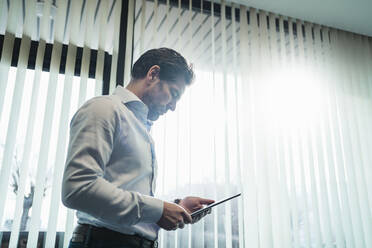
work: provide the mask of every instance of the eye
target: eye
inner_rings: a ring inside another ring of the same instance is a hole
[[[171,90],[171,94],[173,99],[178,99],[179,97],[179,92],[175,89],[172,88]]]

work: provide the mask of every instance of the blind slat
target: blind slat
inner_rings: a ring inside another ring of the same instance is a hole
[[[241,64],[241,78],[246,80],[242,87],[242,92],[250,92],[248,98],[243,103],[241,117],[242,115],[242,123],[241,127],[242,133],[242,150],[247,151],[243,153],[242,160],[242,164],[247,165],[242,175],[246,178],[247,183],[243,184],[243,204],[245,208],[244,215],[245,245],[246,247],[251,246],[255,247],[259,246],[258,233],[257,225],[252,225],[248,223],[258,223],[257,194],[256,195],[257,185],[256,187],[255,168],[256,161],[255,154],[255,135],[254,118],[247,118],[254,115],[254,98],[252,90],[252,81],[253,75],[249,72],[252,72],[251,64],[250,49],[249,44],[253,44],[250,39],[249,32],[252,32],[252,27],[257,28],[252,23],[248,26],[247,9],[245,6],[241,5],[240,8],[240,38]],[[252,12],[256,13],[254,9],[250,10],[250,16]],[[242,68],[250,68],[246,70]]]
[[[278,150],[279,143],[279,138],[280,130],[277,124],[277,117],[274,113],[274,122],[276,123],[273,127],[273,136],[274,141],[271,148],[273,152],[273,154],[276,153],[276,156],[270,156],[269,160],[269,164],[273,165],[269,172],[268,171],[269,176],[270,198],[270,204],[278,207],[272,209],[272,227],[273,243],[279,245],[277,246],[282,248],[284,235],[280,231],[284,223],[282,223],[280,218],[282,210],[280,203],[280,187],[284,187],[279,182],[277,176],[280,170],[280,166],[279,155],[277,154]],[[270,54],[272,61],[272,67],[275,68],[279,67],[279,54],[278,41],[280,47],[281,40],[278,40],[277,34],[276,27],[276,18],[273,14],[269,14],[269,26]]]
[[[87,82],[89,74],[89,69],[90,53],[91,55],[90,49],[85,46],[84,45],[82,59],[82,64],[80,77],[80,81],[79,86],[80,84],[79,92],[78,103],[78,107],[80,107],[83,103],[86,98],[87,92]]]
[[[299,214],[298,210],[296,193],[295,186],[296,188],[295,182],[295,178],[294,174],[295,174],[293,162],[294,155],[293,150],[293,142],[292,138],[293,134],[292,131],[294,130],[289,130],[287,134],[286,134],[284,138],[284,142],[286,161],[286,170],[287,174],[289,199],[290,203],[289,206],[290,207],[291,225],[292,225],[291,232],[294,247],[299,247]],[[293,73],[296,62],[295,59],[295,45],[293,27],[293,22],[289,18],[288,23],[289,31],[288,29],[289,37],[290,63],[291,71]]]
[[[353,233],[352,229],[351,216],[351,212],[349,202],[347,185],[346,176],[347,176],[344,167],[344,158],[342,150],[342,137],[339,131],[339,126],[340,124],[338,119],[339,107],[340,109],[339,100],[337,94],[340,91],[335,91],[331,89],[336,86],[333,83],[331,79],[333,77],[333,73],[329,73],[329,81],[327,79],[329,91],[328,89],[329,98],[333,100],[330,104],[332,109],[333,115],[331,115],[333,119],[334,127],[334,132],[335,156],[337,159],[336,163],[337,167],[337,172],[339,179],[340,195],[342,220],[345,235],[346,247],[354,247],[355,245]],[[336,73],[338,65],[338,62],[332,63],[330,58],[337,59],[331,56],[331,52],[335,52],[330,50],[330,44],[328,39],[326,39],[325,43],[327,59],[327,63],[328,67],[333,64],[334,66],[328,69],[333,72]],[[330,34],[332,41],[334,47],[337,44],[336,35],[333,31]]]
[[[119,36],[120,32],[114,32],[113,35],[111,42],[112,50],[112,60],[111,64],[110,83],[110,94],[113,93],[113,92],[116,87],[117,83],[116,79],[118,77],[116,76],[118,61],[119,40]],[[120,12],[122,8],[121,5],[121,1],[118,1],[116,5],[115,6],[115,14],[113,18],[112,19],[114,20],[113,23],[115,27],[114,30],[120,30],[120,22],[121,18],[120,16]]]
[[[228,84],[227,73],[226,68],[227,66],[226,61],[227,61],[226,56],[227,51],[226,17],[226,8],[225,1],[222,1],[221,6],[221,31],[222,53],[222,65],[224,69],[222,70],[223,75],[222,84],[223,82],[224,96],[223,94],[224,119],[228,119]],[[226,185],[224,194],[228,196],[231,195],[230,182],[230,168],[233,166],[230,162],[230,156],[229,133],[229,128],[227,120],[224,124],[224,134],[225,166],[225,179]],[[232,219],[231,212],[231,203],[227,202],[225,205],[225,223],[226,247],[232,247],[232,230],[231,217]],[[191,23],[191,17],[190,19],[190,25]]]
[[[143,34],[145,33],[146,19],[146,8],[147,2],[146,0],[142,0],[142,4],[141,19],[141,32],[139,33]],[[145,39],[144,35],[140,35],[140,49],[139,51],[141,55],[144,51],[145,47]]]
[[[15,37],[11,34],[10,33],[6,33],[4,37],[4,39],[2,51],[2,56],[0,62],[0,115],[0,120],[2,120],[3,116],[3,106],[5,98],[6,88],[7,88],[8,76],[11,63],[11,60],[12,56]],[[0,212],[0,218],[1,216],[1,210]],[[1,205],[0,203],[0,207],[1,209]]]
[[[285,164],[284,139],[284,132],[282,127],[278,127],[278,139],[277,146],[279,169],[279,173],[280,193],[280,205],[281,209],[280,220],[281,225],[280,231],[282,239],[282,247],[289,247],[291,242],[290,219],[289,197],[288,188],[288,180],[286,174]],[[279,19],[280,41],[280,57],[281,57],[279,69],[284,71],[286,68],[286,64],[289,58],[287,53],[285,32],[284,29],[284,18],[281,16]]]
[[[240,106],[241,98],[239,92],[241,85],[239,85],[238,76],[238,71],[237,40],[238,39],[237,34],[237,30],[236,25],[237,27],[235,12],[236,9],[234,4],[232,4],[232,35],[233,57],[233,66],[234,82],[235,104],[235,114],[236,120],[235,124],[236,134],[235,138],[236,144],[236,154],[237,168],[235,177],[238,178],[238,184],[242,186],[242,178],[238,175],[242,175],[243,169],[242,171],[241,154],[241,148],[239,140],[240,134],[240,129],[239,125],[240,119]],[[239,243],[239,247],[244,247],[244,232],[243,211],[244,207],[243,206],[243,202],[240,197],[238,200],[238,227]],[[239,186],[240,190],[241,192],[241,186]]]
[[[362,56],[360,52],[362,51],[359,47],[360,35],[353,34],[352,41],[353,47],[351,57],[352,64],[351,65],[352,70],[351,73],[351,79],[349,82],[349,88],[351,92],[360,97],[350,97],[351,109],[350,115],[355,121],[350,124],[353,131],[352,140],[354,158],[356,163],[352,167],[355,173],[361,214],[363,216],[362,221],[362,229],[364,233],[364,239],[367,247],[372,245],[372,237],[368,234],[372,232],[372,227],[371,206],[369,206],[369,201],[365,200],[368,198],[365,177],[365,173],[364,164],[370,164],[366,153],[368,149],[364,149],[367,145],[365,137],[368,136],[369,129],[364,124],[365,114],[363,104],[363,94],[360,90],[360,84],[364,84],[365,80],[361,79],[359,60]]]
[[[356,163],[360,162],[355,150],[356,148],[355,139],[352,134],[352,130],[356,130],[352,121],[352,103],[350,98],[347,93],[349,89],[348,81],[351,79],[351,71],[346,69],[349,66],[345,64],[346,58],[351,55],[349,51],[345,53],[340,53],[341,56],[340,61],[340,77],[341,75],[340,82],[341,92],[346,92],[345,97],[340,98],[341,102],[340,111],[342,126],[340,124],[343,139],[342,141],[346,172],[348,182],[348,193],[353,219],[352,224],[356,247],[365,247],[364,233],[362,227],[362,220],[359,202],[358,187],[354,168],[353,167]],[[340,40],[340,48],[341,50],[345,49],[348,38],[345,33],[341,33],[338,37]]]
[[[106,2],[101,3],[101,7],[98,14],[99,15],[99,19],[95,20],[99,23],[99,28],[100,32],[95,33],[95,37],[98,37],[98,47],[101,47],[105,45],[106,39],[106,33],[105,24],[107,20],[108,10],[108,1],[104,1]],[[103,76],[104,70],[104,62],[105,54],[104,50],[99,49],[97,54],[96,75],[95,95],[101,95],[102,93]]]
[[[129,83],[131,75],[131,69],[132,59],[134,51],[132,50],[134,37],[134,14],[135,10],[134,5],[134,0],[129,0],[128,7],[128,13],[127,32],[127,36],[126,49],[125,54],[126,54],[124,66],[124,85],[128,83]]]
[[[22,1],[20,0],[14,0],[10,2],[9,3],[9,11],[7,27],[7,31],[12,33],[17,37],[22,37],[22,31],[24,23],[23,20],[22,5]]]
[[[1,35],[5,35],[7,25],[8,13],[8,1],[6,0],[1,0],[0,3],[0,33]]]

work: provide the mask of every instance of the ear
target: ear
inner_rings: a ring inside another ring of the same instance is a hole
[[[157,81],[158,78],[159,80],[160,66],[156,65],[153,65],[148,71],[147,75],[146,76],[149,82],[152,82]]]

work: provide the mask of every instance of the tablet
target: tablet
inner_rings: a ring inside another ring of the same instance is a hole
[[[204,208],[198,210],[192,213],[191,216],[193,219],[197,218],[197,217],[207,211],[210,211],[210,209],[220,204],[237,197],[241,195],[241,193],[235,195],[219,201],[212,204],[208,205]]]

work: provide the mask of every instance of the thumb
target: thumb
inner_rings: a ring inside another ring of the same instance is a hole
[[[192,222],[192,218],[190,214],[185,210],[182,212],[183,220],[184,218],[184,223],[188,224]]]

